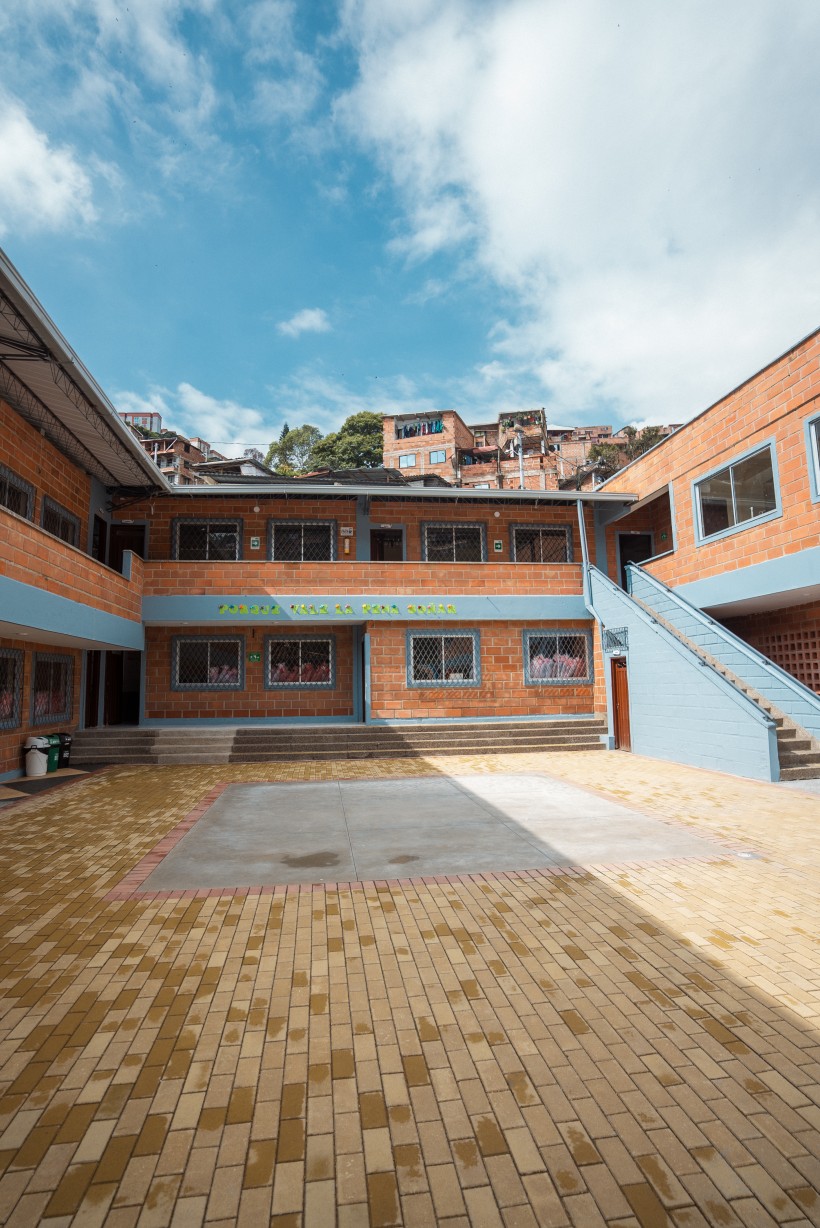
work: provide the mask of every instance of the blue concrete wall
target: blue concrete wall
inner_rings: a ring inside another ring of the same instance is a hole
[[[775,727],[756,705],[656,622],[594,566],[589,568],[589,595],[592,608],[604,628],[627,627],[629,641],[628,668],[632,746],[634,753],[767,781],[778,779],[779,773]]]
[[[814,737],[820,738],[820,698],[793,677],[682,597],[639,567],[632,566],[629,570],[630,586],[632,593],[677,628],[695,644],[715,658]]]

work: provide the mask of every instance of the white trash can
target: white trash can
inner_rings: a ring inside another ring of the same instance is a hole
[[[23,749],[25,762],[26,777],[37,777],[45,775],[47,771],[50,742],[48,737],[29,737],[25,741]]]

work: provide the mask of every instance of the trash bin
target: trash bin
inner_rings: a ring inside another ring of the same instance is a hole
[[[60,765],[59,761],[60,757],[60,736],[57,734],[51,734],[46,736],[49,744],[47,770],[49,773],[56,772]]]
[[[70,757],[72,741],[72,735],[61,732],[56,735],[59,740],[59,769],[70,767]]]
[[[26,738],[23,749],[26,777],[36,777],[45,775],[47,771],[50,747],[49,739],[45,737],[35,737]]]

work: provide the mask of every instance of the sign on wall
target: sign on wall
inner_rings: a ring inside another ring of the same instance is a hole
[[[438,601],[407,601],[403,598],[386,602],[371,602],[367,601],[341,602],[294,601],[286,604],[249,602],[218,604],[219,616],[234,618],[255,617],[269,618],[330,617],[364,619],[391,617],[397,618],[416,617],[426,618],[458,615],[455,603]]]

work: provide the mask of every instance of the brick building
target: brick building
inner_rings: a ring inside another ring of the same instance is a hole
[[[499,456],[520,431],[539,467],[524,489],[477,482],[464,486],[319,480],[279,481],[226,472],[213,486],[177,485],[164,474],[130,432],[10,264],[1,260],[0,279],[0,778],[20,773],[23,738],[55,729],[83,730],[83,754],[98,762],[111,729],[127,729],[132,759],[162,737],[225,731],[225,754],[239,755],[243,737],[316,750],[332,729],[401,732],[407,754],[414,731],[435,724],[437,745],[516,735],[519,745],[545,745],[570,729],[577,745],[611,744],[769,779],[813,769],[820,726],[816,671],[818,569],[818,335],[805,342],[598,490],[561,490],[547,482],[550,436],[540,416],[468,430],[455,413],[390,421],[396,445],[438,472],[465,470],[464,453],[492,447]],[[411,479],[430,469],[399,464],[395,468]]]

